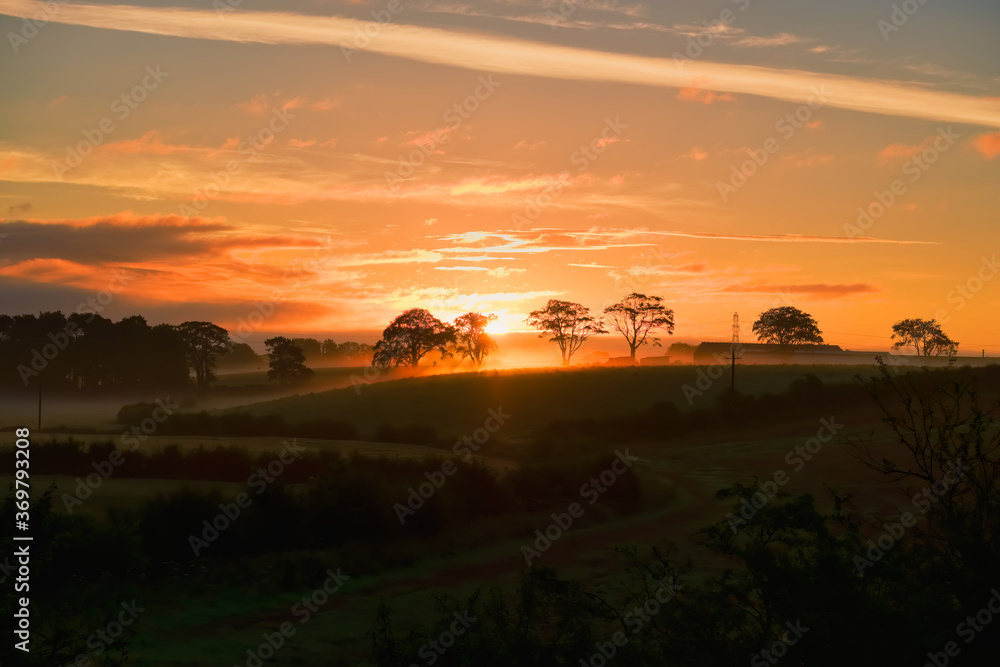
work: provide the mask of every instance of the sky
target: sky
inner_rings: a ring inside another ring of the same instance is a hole
[[[446,321],[470,310],[497,313],[493,332],[526,330],[526,314],[554,298],[579,302],[597,312],[630,292],[659,295],[675,312],[677,340],[729,340],[733,313],[739,311],[744,342],[758,313],[775,306],[794,305],[815,317],[827,341],[851,349],[886,349],[894,322],[910,317],[936,318],[965,354],[1000,353],[996,185],[1000,174],[1000,7],[995,2],[746,0],[635,2],[628,0],[336,0],[151,2],[120,4],[0,0],[0,313],[93,308],[114,319],[139,312],[151,323],[209,320],[244,334],[378,332],[404,309],[422,306]]]

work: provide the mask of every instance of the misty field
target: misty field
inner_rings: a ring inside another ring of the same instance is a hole
[[[126,652],[135,665],[254,664],[252,652],[286,620],[295,624],[267,664],[390,664],[376,650],[391,617],[395,634],[417,644],[438,609],[494,591],[511,604],[524,604],[525,587],[540,573],[557,572],[560,580],[581,582],[591,595],[626,601],[637,554],[667,553],[699,565],[684,581],[705,583],[734,563],[699,531],[732,520],[735,500],[718,496],[737,484],[768,490],[767,506],[782,507],[781,494],[811,494],[822,512],[835,510],[834,490],[862,519],[882,517],[895,509],[892,484],[854,458],[845,443],[864,441],[880,457],[899,460],[906,454],[881,422],[882,413],[856,375],[875,377],[876,368],[739,367],[739,394],[728,394],[728,374],[691,395],[706,367],[616,368],[451,374],[387,380],[218,410],[174,413],[132,451],[123,446],[122,426],[102,432],[34,436],[35,492],[51,487],[51,520],[63,536],[59,549],[79,550],[92,539],[103,545],[77,564],[145,608],[126,640],[108,646],[105,658]],[[981,401],[996,400],[1000,385],[996,368],[931,371],[928,378],[977,383]],[[86,632],[114,596],[101,584],[90,592],[96,604],[85,616],[63,620],[63,632]],[[329,570],[350,576],[315,612],[295,604],[313,594]],[[287,437],[218,435],[217,430],[233,423],[286,428]],[[538,538],[576,500],[585,510],[549,542]],[[358,434],[354,439],[297,438],[296,432],[349,427]],[[605,488],[596,482],[623,456],[634,461]],[[218,519],[241,495],[250,499],[234,518]],[[294,456],[281,453],[290,441],[298,444]],[[226,525],[213,537],[210,521]],[[212,436],[184,432],[209,427]],[[420,485],[432,491],[421,500]]]

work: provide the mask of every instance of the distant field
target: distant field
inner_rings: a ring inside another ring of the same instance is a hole
[[[482,426],[490,409],[501,408],[512,417],[499,433],[501,440],[521,436],[555,420],[588,417],[605,417],[631,414],[659,402],[671,402],[683,409],[690,407],[683,386],[695,386],[708,370],[720,371],[718,367],[675,366],[663,367],[557,369],[466,373],[404,379],[285,398],[232,409],[257,415],[280,414],[291,424],[321,419],[339,420],[356,425],[364,435],[373,433],[379,425],[426,425],[452,437],[460,437]],[[853,382],[856,373],[874,374],[874,367],[800,366],[750,366],[737,368],[737,387],[741,392],[754,395],[783,392],[795,380],[811,372],[826,383]],[[728,367],[720,379],[700,385],[709,387],[702,396],[693,397],[693,406],[707,406],[729,386]]]

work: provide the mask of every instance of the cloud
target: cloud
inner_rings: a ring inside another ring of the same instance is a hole
[[[694,146],[687,152],[678,156],[678,159],[689,158],[698,161],[702,161],[708,157],[708,153],[700,146]]]
[[[449,141],[451,133],[456,128],[450,125],[427,131],[412,131],[407,133],[405,145],[424,147],[428,149],[433,149],[441,144]]]
[[[802,294],[824,299],[840,298],[860,294],[866,294],[880,291],[880,287],[867,283],[836,284],[826,283],[813,283],[811,284],[759,285],[735,285],[723,288],[722,292],[749,293],[779,293]]]
[[[708,105],[718,101],[724,101],[728,102],[735,101],[735,97],[727,93],[723,94],[717,94],[711,91],[693,87],[681,88],[676,98],[683,101],[692,101]]]
[[[745,93],[798,103],[815,100],[816,90],[824,91],[827,106],[873,113],[1000,127],[1000,101],[932,89],[896,82],[796,70],[702,61],[688,62],[682,70],[672,59],[611,53],[466,32],[392,23],[379,26],[379,38],[371,41],[367,50],[394,57],[474,70],[562,79],[600,81],[659,87],[691,87],[699,77],[709,81],[705,88],[724,93]],[[118,5],[90,5],[65,3],[49,21],[56,23],[196,39],[271,44],[321,44],[353,48],[358,30],[370,29],[372,23],[353,19],[278,12],[241,11],[220,17],[216,11]],[[0,11],[12,17],[31,18],[44,8],[43,3],[26,0],[8,0]]]
[[[988,133],[979,135],[973,138],[972,145],[976,150],[988,159],[992,159],[1000,154],[1000,132]]]
[[[170,144],[164,142],[161,134],[155,130],[149,130],[138,139],[113,142],[100,146],[98,150],[104,153],[162,155],[167,155],[175,153],[196,150],[192,147],[184,145]]]
[[[608,265],[604,265],[595,263],[567,263],[567,266],[570,266],[582,268],[610,269],[613,269],[614,267]]]
[[[788,33],[781,33],[771,36],[749,36],[732,42],[732,46],[740,48],[754,48],[782,46],[811,41],[806,38]]]
[[[337,99],[328,97],[315,102],[310,105],[313,110],[326,111],[339,107],[342,103]]]
[[[931,146],[935,139],[939,135],[932,135],[916,145],[910,145],[899,143],[895,143],[887,146],[878,152],[878,157],[881,163],[886,163],[898,160],[906,160],[922,152]]]
[[[678,237],[711,240],[720,240],[779,243],[833,243],[837,244],[864,243],[895,244],[911,245],[916,244],[934,244],[936,242],[891,240],[857,236],[853,237],[789,234],[731,234],[704,232],[655,230],[641,229],[608,229],[594,228],[585,232],[572,232],[570,233],[581,238],[614,239],[618,240],[633,239],[643,240],[649,246],[659,238]]]
[[[524,273],[528,270],[524,268],[495,267],[497,268],[488,269],[487,274],[492,277],[505,277]]]
[[[513,150],[534,150],[541,147],[543,147],[548,144],[546,141],[542,140],[535,142],[529,142],[525,140],[520,140],[514,145]]]
[[[317,241],[288,235],[270,235],[241,231],[221,218],[188,217],[177,215],[134,215],[130,210],[115,215],[78,219],[41,220],[17,220],[0,223],[0,230],[8,235],[5,246],[5,258],[16,264],[36,260],[49,260],[85,264],[129,263],[217,254],[240,248],[289,248],[317,247]]]
[[[835,156],[830,154],[815,154],[810,150],[802,153],[785,156],[784,160],[796,167],[809,167],[829,164],[835,160]]]

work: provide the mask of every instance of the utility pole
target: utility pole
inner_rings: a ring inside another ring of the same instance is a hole
[[[42,403],[42,376],[39,372],[38,381],[38,420],[37,430],[41,432]]]
[[[739,339],[739,328],[740,330],[738,311],[733,316],[732,335],[731,358],[731,390],[735,393],[735,361],[740,358],[736,356],[740,344]]]

